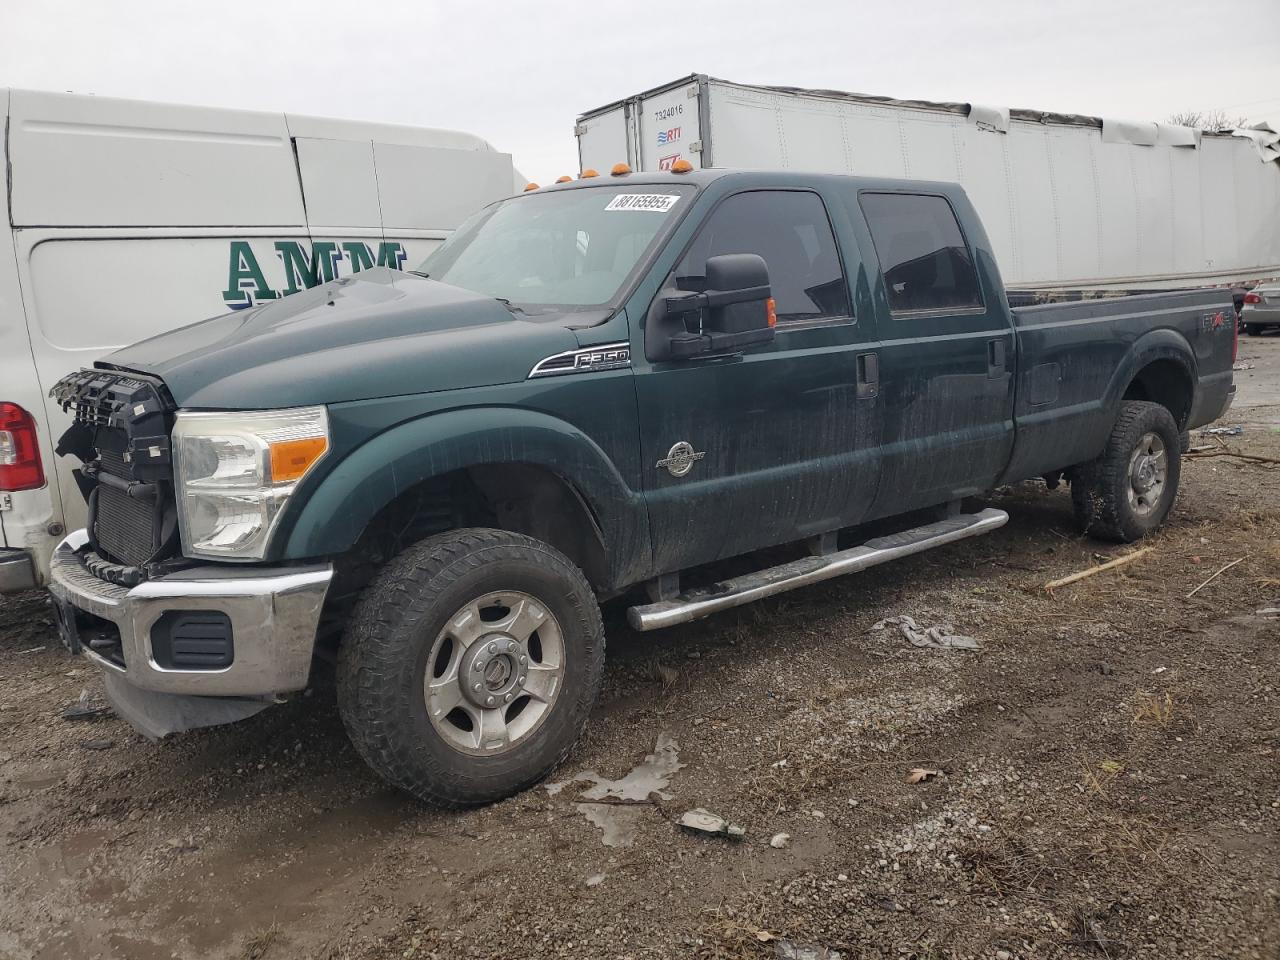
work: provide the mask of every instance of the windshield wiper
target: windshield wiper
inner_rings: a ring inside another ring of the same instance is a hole
[[[423,278],[430,279],[429,274],[425,272],[417,270],[411,270],[410,273],[417,275]]]
[[[509,299],[498,297],[494,297],[495,300],[504,305],[507,309],[513,313],[520,313],[528,315],[528,312],[523,308],[514,304]]]

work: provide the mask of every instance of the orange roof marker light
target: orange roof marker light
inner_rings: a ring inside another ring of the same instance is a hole
[[[580,175],[580,179],[584,179],[598,177],[599,175],[597,171],[591,168],[584,169]]]
[[[566,175],[562,175],[554,182],[557,184],[564,183],[572,181],[572,177]]]
[[[528,182],[524,188],[524,192],[529,192],[540,188],[538,183],[533,182]]]
[[[683,174],[691,172],[693,168],[692,164],[687,159],[681,158],[671,164],[670,171],[676,174]]]
[[[621,162],[614,165],[611,170],[611,176],[622,176],[629,175],[632,171],[628,164]]]

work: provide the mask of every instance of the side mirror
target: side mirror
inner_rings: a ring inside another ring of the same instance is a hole
[[[662,291],[655,300],[646,322],[646,354],[651,361],[733,352],[749,346],[772,342],[776,320],[766,262],[757,254],[724,254],[707,259],[705,291],[698,293]],[[701,323],[696,331],[691,331],[686,321],[690,315],[701,312]]]

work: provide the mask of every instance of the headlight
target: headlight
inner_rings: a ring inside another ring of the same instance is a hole
[[[172,434],[180,532],[185,556],[221,559],[263,559],[275,522],[297,483],[328,450],[327,414],[324,406],[260,412],[178,412]]]

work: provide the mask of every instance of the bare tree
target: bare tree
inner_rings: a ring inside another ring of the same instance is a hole
[[[1247,118],[1239,115],[1229,116],[1225,110],[1220,109],[1204,110],[1187,110],[1175,112],[1168,117],[1168,123],[1208,131],[1228,130],[1243,126],[1247,123]]]

